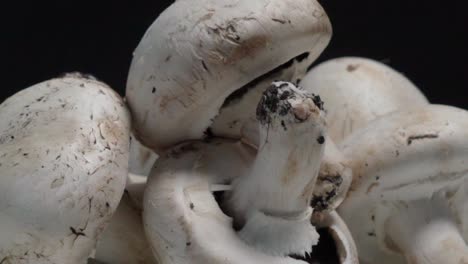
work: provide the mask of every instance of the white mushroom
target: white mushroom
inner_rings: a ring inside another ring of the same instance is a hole
[[[412,110],[396,112],[382,117],[372,122],[365,128],[348,137],[341,145],[344,155],[349,158],[354,175],[352,186],[347,198],[339,207],[339,212],[348,225],[357,243],[361,260],[365,263],[404,263],[405,258],[408,263],[468,263],[468,257],[466,229],[468,217],[466,207],[460,205],[465,198],[468,176],[468,140],[468,112],[457,108],[437,105],[428,105]],[[458,189],[458,195],[453,191],[444,191],[461,185],[465,187]]]
[[[239,142],[215,139],[210,143],[196,142],[184,144],[173,149],[157,161],[155,169],[150,177],[145,194],[144,207],[144,216],[145,230],[152,245],[154,254],[158,256],[161,264],[168,263],[259,263],[279,263],[283,264],[306,263],[289,257],[271,256],[255,250],[244,242],[233,229],[233,220],[222,212],[211,190],[235,177],[240,173],[247,173],[255,154],[255,150],[250,150]]]
[[[70,264],[85,263],[95,246],[97,240],[109,221],[118,204],[123,193],[128,170],[127,166],[129,149],[130,117],[122,99],[110,88],[94,79],[85,77],[78,74],[72,74],[35,85],[16,94],[0,104],[0,263],[51,263]]]
[[[247,148],[239,142],[218,139],[214,139],[211,143],[196,142],[183,144],[172,149],[158,159],[149,179],[145,193],[143,217],[145,230],[153,249],[153,254],[159,259],[161,264],[170,263],[255,263],[259,260],[264,260],[273,263],[288,263],[279,261],[274,262],[274,258],[257,252],[248,247],[237,235],[232,227],[232,220],[223,213],[217,203],[212,192],[212,187],[228,182],[236,177],[238,173],[246,173],[256,152]]]
[[[212,121],[221,111],[223,105],[243,110],[239,111],[224,111],[227,117],[221,118],[218,130],[231,134],[229,130],[230,122],[244,123],[243,118],[255,117],[255,107],[264,89],[269,87],[270,82],[260,82],[260,91],[248,96],[254,100],[253,108],[234,107],[232,101],[256,86],[249,83],[270,72],[275,76],[299,79],[309,64],[315,60],[329,42],[331,35],[331,25],[321,6],[314,0],[260,0],[256,1],[242,0],[237,1],[225,0],[200,0],[195,4],[191,1],[177,1],[164,11],[148,30],[135,52],[128,79],[126,95],[133,115],[136,133],[145,145],[155,150],[159,151],[186,140],[203,138],[205,133],[209,134]],[[241,125],[236,125],[234,129],[240,133]],[[243,111],[252,111],[247,116]]]
[[[300,263],[287,255],[303,256],[312,250],[312,245],[316,244],[318,236],[310,222],[312,210],[309,205],[324,146],[324,123],[319,101],[289,83],[277,82],[265,94],[257,112],[262,125],[262,135],[264,144],[258,153],[255,149],[238,141],[214,139],[207,143],[198,142],[186,143],[171,150],[157,161],[149,180],[144,199],[144,216],[145,230],[155,253],[163,263],[217,263],[221,262],[240,263]],[[221,211],[212,193],[218,190],[228,190],[218,201],[229,215],[233,214],[235,223]],[[239,233],[234,232],[233,225],[242,227]],[[263,221],[265,228],[254,228]],[[341,236],[336,239],[350,239],[350,236]],[[232,187],[222,186],[235,181]],[[342,244],[350,244],[346,241],[336,241]],[[349,256],[355,253],[346,252]]]
[[[427,98],[405,77],[391,68],[379,62],[364,58],[346,57],[327,61],[315,67],[305,76],[300,85],[309,92],[319,94],[327,110],[327,123],[330,137],[338,144],[354,131],[363,127],[370,121],[385,114],[398,110],[409,109],[427,104]]]

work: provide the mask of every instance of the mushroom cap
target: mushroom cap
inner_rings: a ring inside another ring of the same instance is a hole
[[[214,139],[209,142],[189,142],[176,147],[168,151],[158,159],[150,176],[144,196],[144,208],[143,215],[145,231],[153,249],[153,253],[161,263],[305,263],[292,258],[267,255],[244,242],[239,235],[233,228],[233,220],[229,217],[232,213],[225,203],[226,194],[222,195],[220,200],[214,197],[213,190],[224,184],[228,184],[242,175],[246,175],[252,166],[257,151],[239,141],[220,139]],[[319,214],[326,216],[322,219],[315,219],[315,223],[323,227],[329,228],[338,246],[342,263],[355,263],[356,250],[352,239],[346,226],[339,216],[333,211],[325,211]]]
[[[109,221],[118,204],[124,190],[127,172],[130,125],[130,116],[121,98],[110,88],[95,80],[75,74],[41,83],[19,92],[0,104],[0,234],[0,259],[9,263],[84,263],[94,248],[97,240]]]
[[[431,198],[433,194],[443,188],[448,188],[460,185],[468,178],[468,140],[468,111],[448,106],[438,105],[427,105],[416,109],[396,112],[383,116],[368,124],[364,129],[357,131],[346,139],[339,147],[350,161],[349,165],[353,171],[353,181],[347,197],[340,206],[338,211],[348,225],[357,243],[361,260],[367,263],[404,263],[402,256],[390,253],[392,249],[385,237],[385,223],[387,216],[384,209],[381,214],[380,209],[383,204],[391,204]]]
[[[425,97],[414,84],[403,75],[382,63],[365,58],[351,57],[345,57],[326,61],[313,68],[304,78],[300,84],[305,90],[319,95],[324,102],[327,113],[328,129],[330,137],[338,144],[354,131],[363,127],[370,121],[378,117],[394,111],[414,108],[428,103]]]
[[[148,30],[135,51],[128,78],[126,95],[132,114],[137,135],[145,145],[152,149],[161,150],[186,140],[202,138],[227,98],[237,90],[258,77],[302,54],[308,54],[306,59],[312,61],[318,56],[328,43],[331,36],[331,25],[321,6],[314,0],[260,0],[256,1],[240,0],[200,0],[194,6],[193,1],[177,1],[162,13]]]
[[[222,184],[231,180],[239,175],[247,172],[256,154],[238,142],[225,140],[215,140],[208,144],[198,142],[190,143],[176,147],[158,160],[150,176],[144,198],[144,208],[143,215],[145,231],[153,248],[153,253],[158,256],[161,264],[170,263],[306,263],[289,257],[276,257],[267,255],[248,246],[236,233],[232,226],[232,219],[223,213],[216,201],[211,190],[213,184]]]

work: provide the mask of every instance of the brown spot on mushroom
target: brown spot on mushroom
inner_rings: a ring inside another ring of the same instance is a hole
[[[353,72],[359,68],[359,65],[357,64],[355,65],[351,64],[347,66],[347,71],[349,72]]]
[[[328,210],[331,205],[333,205],[335,199],[339,194],[343,182],[343,178],[340,173],[340,169],[336,165],[336,164],[325,162],[321,164],[319,173],[315,186],[311,186],[314,192],[313,199],[312,197],[311,205],[318,211]]]
[[[195,24],[196,25],[197,25],[212,18],[214,14],[214,12],[210,12],[206,14],[199,19]]]
[[[324,111],[324,102],[322,101],[320,96],[318,95],[312,95],[312,99],[314,103],[320,110]]]
[[[78,237],[81,236],[86,236],[86,234],[81,231],[76,231],[76,229],[72,227],[70,227],[71,232]]]
[[[277,22],[281,24],[286,24],[284,23],[288,22],[282,19],[272,18],[272,21]]]
[[[159,107],[162,112],[165,112],[167,109],[168,105],[174,101],[178,101],[182,106],[182,107],[187,108],[187,105],[181,100],[181,96],[179,95],[165,95],[163,96],[162,96],[159,103]]]
[[[376,182],[372,183],[367,189],[366,194],[369,194],[372,190],[380,185],[380,183]]]
[[[59,177],[61,178],[53,179],[55,180],[51,183],[50,188],[53,189],[61,187],[64,183],[64,176]]]
[[[410,188],[415,185],[420,185],[429,183],[433,184],[437,184],[441,182],[449,181],[453,181],[454,182],[461,179],[462,178],[468,173],[468,170],[464,170],[462,171],[452,172],[440,173],[422,179],[409,181],[396,185],[391,186],[384,188],[383,187],[383,191],[392,191],[397,190],[403,188]]]
[[[409,136],[407,140],[407,144],[408,146],[412,144],[413,141],[425,139],[433,139],[438,138],[438,135],[436,134],[424,134],[422,135],[417,135]]]
[[[317,142],[321,145],[325,143],[325,137],[324,136],[320,136],[317,138]]]
[[[297,156],[292,152],[289,155],[287,162],[286,170],[282,177],[281,176],[281,181],[284,185],[288,185],[288,184],[297,173],[298,169],[298,162],[295,157]]]
[[[201,61],[202,65],[202,66],[206,72],[210,72],[204,60]]]
[[[288,130],[286,125],[284,121],[285,120],[281,120],[281,126],[283,127],[284,131],[287,131]]]
[[[186,240],[188,244],[191,239],[191,233],[192,231],[191,224],[185,220],[184,216],[180,216],[177,220],[178,223],[180,224],[181,228],[184,232],[186,236]]]
[[[211,128],[210,127],[206,129],[203,133],[204,134],[203,139],[206,142],[210,142],[215,136]]]
[[[238,61],[246,57],[250,57],[254,58],[256,53],[260,50],[265,49],[269,40],[266,36],[259,35],[248,39],[242,42],[238,45],[233,50],[228,57],[224,58],[223,64],[234,64]]]
[[[177,147],[174,148],[170,150],[166,153],[166,157],[177,159],[179,159],[184,153],[191,152],[195,152],[199,150],[195,144],[184,144],[184,145]]]

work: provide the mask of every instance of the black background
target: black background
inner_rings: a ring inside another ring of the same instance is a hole
[[[163,0],[115,1],[106,0],[50,1],[16,1],[0,7],[2,15],[0,47],[2,52],[0,101],[20,90],[34,84],[56,76],[64,72],[79,71],[92,74],[110,85],[120,93],[124,93],[127,73],[133,51],[146,29],[165,8],[174,1]],[[454,105],[468,109],[468,16],[465,1],[384,0],[320,0],[333,24],[334,34],[331,44],[318,61],[343,56],[363,56],[383,61],[406,75],[427,95],[431,102]]]

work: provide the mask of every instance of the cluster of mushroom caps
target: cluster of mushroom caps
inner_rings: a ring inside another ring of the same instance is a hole
[[[89,76],[71,74],[35,85],[12,96],[0,104],[0,264],[145,263],[149,264],[192,263],[468,263],[468,202],[468,112],[454,107],[429,104],[423,94],[405,77],[381,63],[361,58],[339,58],[315,66],[307,74],[307,69],[325,48],[331,37],[331,25],[322,7],[314,0],[199,0],[195,6],[191,0],[178,0],[162,13],[148,30],[135,52],[129,75],[125,100],[103,83]],[[317,260],[317,254],[336,255],[336,260]],[[326,233],[333,239],[326,246],[320,246]]]

